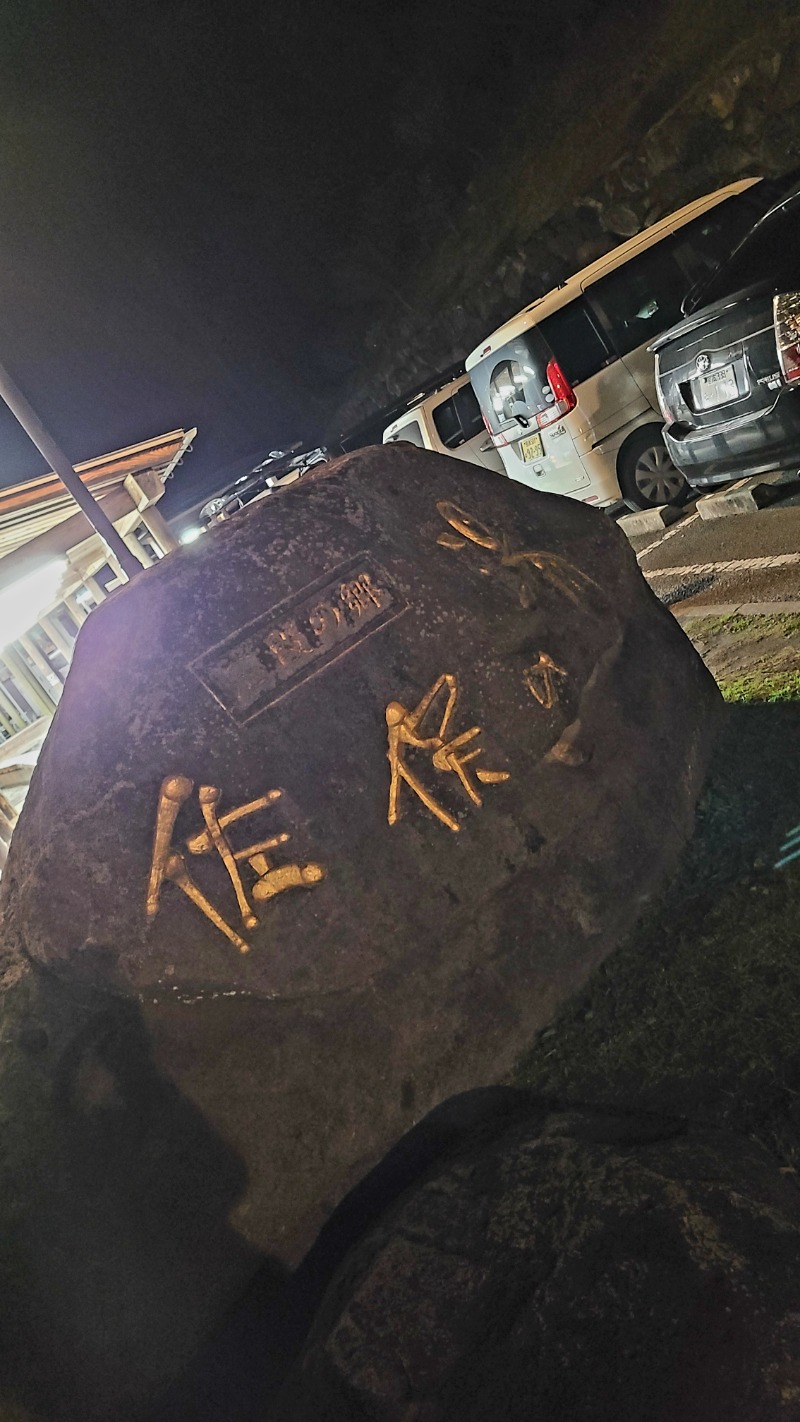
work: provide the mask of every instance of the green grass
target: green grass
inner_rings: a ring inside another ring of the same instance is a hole
[[[758,640],[765,636],[778,636],[789,637],[800,634],[800,614],[759,614],[747,616],[735,613],[711,618],[696,617],[683,623],[684,629],[692,640],[706,640],[727,635],[737,636],[744,640]]]
[[[695,617],[683,623],[684,630],[704,657],[716,678],[725,699],[730,702],[744,703],[797,701],[800,697],[800,668],[785,665],[788,653],[791,658],[792,648],[785,648],[780,644],[796,638],[797,646],[796,662],[800,664],[800,614],[759,614],[747,616],[736,613],[708,618]],[[738,665],[731,669],[731,660]]]
[[[759,671],[739,676],[730,680],[720,680],[718,684],[725,700],[731,702],[783,702],[800,700],[800,670],[795,669],[786,671]]]

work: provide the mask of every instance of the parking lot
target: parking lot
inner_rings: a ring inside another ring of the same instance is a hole
[[[717,680],[728,701],[779,701],[795,699],[800,691],[800,486],[768,508],[707,521],[693,503],[678,521],[662,531],[630,537],[641,568],[657,596],[672,610]]]
[[[680,520],[662,532],[641,535],[631,540],[642,570],[658,597],[682,616],[713,610],[719,612],[760,605],[796,603],[800,611],[800,490],[771,507],[706,522],[692,506]]]

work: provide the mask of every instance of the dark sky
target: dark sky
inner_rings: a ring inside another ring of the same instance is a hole
[[[469,125],[487,101],[487,72],[503,85],[505,31],[487,23],[487,7],[467,0],[334,4],[281,0],[269,5],[182,0],[5,0],[0,6],[0,357],[75,462],[182,425],[200,427],[195,449],[175,481],[172,498],[188,504],[233,462],[261,458],[271,447],[319,434],[338,387],[360,360],[359,329],[369,318],[369,302],[347,268],[347,253],[370,242],[371,205],[387,204],[414,201],[386,176],[441,146],[458,161],[459,134],[469,150]],[[0,411],[0,483],[38,473],[41,460],[3,407]]]

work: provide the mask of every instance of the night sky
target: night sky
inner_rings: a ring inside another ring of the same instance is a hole
[[[406,215],[416,196],[405,189],[414,164],[437,154],[460,184],[478,159],[476,137],[486,116],[500,117],[514,69],[504,29],[488,24],[485,3],[393,4],[208,3],[202,0],[4,0],[0,10],[0,357],[74,462],[179,427],[200,427],[194,451],[174,481],[169,502],[184,506],[281,443],[319,438],[339,390],[363,359],[362,336],[387,275],[371,273],[371,242],[379,269],[380,215],[391,230],[391,195]],[[43,463],[4,408],[0,412],[0,483],[37,474]],[[550,7],[531,4],[519,24],[546,23]],[[386,175],[399,171],[396,194]]]

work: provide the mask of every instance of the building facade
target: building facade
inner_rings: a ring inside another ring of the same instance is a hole
[[[0,492],[0,866],[6,857],[8,842],[40,748],[60,698],[80,628],[90,612],[124,580],[121,570],[59,479],[51,473]],[[176,540],[157,507],[167,479],[189,450],[197,430],[179,430],[75,466],[77,471],[144,568],[152,565],[176,547]]]

